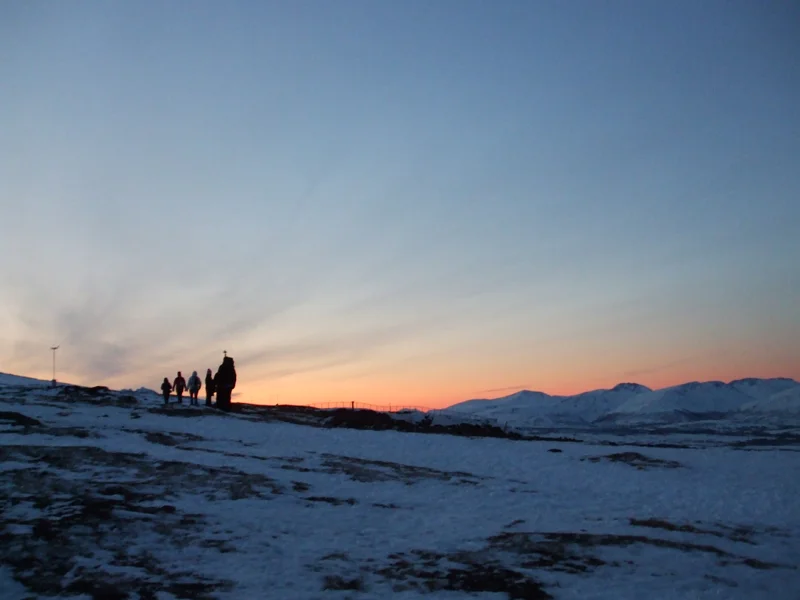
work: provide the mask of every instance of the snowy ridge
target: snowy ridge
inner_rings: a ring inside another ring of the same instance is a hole
[[[620,423],[655,422],[670,423],[690,420],[759,419],[765,416],[800,415],[800,383],[792,379],[784,378],[762,379],[751,378],[735,380],[727,383],[721,381],[693,382],[656,390],[634,383],[622,383],[610,389],[595,390],[571,396],[552,396],[541,392],[523,391],[497,399],[474,399],[448,407],[445,412],[488,418],[512,426],[536,426],[549,427]]]
[[[51,382],[22,376],[4,373],[0,372],[0,386],[19,386],[32,387],[30,386],[39,387],[51,385]]]

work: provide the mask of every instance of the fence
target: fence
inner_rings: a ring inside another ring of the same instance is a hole
[[[401,404],[395,404],[381,405],[358,402],[329,402],[325,403],[311,403],[305,405],[315,408],[324,409],[347,408],[354,410],[357,409],[366,409],[378,412],[396,412],[404,410],[416,410],[422,412],[428,412],[436,409],[428,407],[415,405]]]
[[[494,418],[471,415],[468,413],[451,413],[447,409],[405,404],[395,404],[381,405],[357,402],[328,402],[326,403],[316,403],[306,404],[302,405],[320,409],[329,409],[344,408],[353,410],[360,409],[366,409],[378,412],[397,412],[405,410],[413,410],[423,412],[433,417],[440,415],[445,415],[454,422],[484,424],[490,424],[506,428],[504,425],[500,424]]]

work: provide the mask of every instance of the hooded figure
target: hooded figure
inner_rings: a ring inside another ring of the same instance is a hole
[[[209,368],[205,377],[206,397],[206,406],[211,406],[211,401],[215,393],[215,385],[214,378],[212,374],[212,370]]]
[[[178,399],[178,403],[182,403],[182,398],[183,392],[186,388],[186,382],[179,370],[175,379],[173,383],[173,389],[174,389]]]
[[[217,396],[217,407],[225,411],[230,411],[231,407],[231,397],[232,391],[235,387],[237,378],[233,358],[226,355],[214,378],[215,387]]]
[[[194,370],[188,381],[188,388],[190,395],[190,405],[198,405],[198,396],[202,383],[197,373],[198,372]]]
[[[162,393],[164,398],[165,406],[169,401],[169,397],[172,390],[172,387],[167,377],[165,377],[161,386]]]

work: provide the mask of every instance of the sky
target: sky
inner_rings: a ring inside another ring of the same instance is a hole
[[[698,380],[800,375],[800,5],[784,1],[528,0],[369,0],[57,2],[11,0],[0,6],[0,371],[50,379],[53,345],[57,345],[57,379],[88,385],[158,388],[163,377],[218,368],[224,350],[236,360],[241,401],[264,403],[355,402],[439,407],[475,397],[497,397],[525,388],[566,395],[632,380],[655,388]]]

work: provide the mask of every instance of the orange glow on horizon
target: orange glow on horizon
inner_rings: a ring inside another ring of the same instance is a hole
[[[357,385],[344,381],[339,385],[317,386],[293,386],[285,384],[278,386],[269,383],[243,384],[237,387],[240,402],[268,405],[280,404],[311,405],[335,404],[348,405],[352,402],[380,406],[392,406],[423,407],[429,409],[439,409],[471,399],[482,398],[492,399],[507,396],[525,389],[542,392],[555,396],[569,396],[597,389],[609,389],[620,383],[627,382],[638,383],[653,389],[660,389],[694,381],[731,381],[750,377],[767,378],[787,377],[800,381],[800,370],[777,367],[752,370],[727,369],[723,368],[706,371],[700,368],[684,368],[674,373],[668,372],[642,376],[596,378],[581,380],[573,377],[555,378],[549,381],[542,379],[540,385],[513,386],[506,388],[491,388],[462,384],[458,386],[442,382],[437,385],[422,385],[415,383],[375,380]]]
[[[273,380],[256,379],[257,369],[251,366],[238,368],[239,382],[234,400],[252,404],[272,405],[277,404],[318,405],[334,403],[348,406],[351,402],[379,406],[413,406],[437,409],[475,398],[500,398],[525,389],[566,396],[597,389],[607,389],[623,382],[633,382],[657,389],[694,381],[729,381],[749,377],[767,378],[786,377],[800,381],[800,357],[779,347],[772,353],[756,348],[740,353],[714,353],[708,359],[671,361],[669,357],[649,356],[652,367],[638,365],[638,369],[620,368],[622,356],[599,354],[590,361],[566,360],[560,357],[535,361],[540,367],[532,370],[520,357],[500,358],[468,366],[450,364],[400,365],[396,368],[370,374],[344,373],[337,370],[300,374]],[[65,370],[56,374],[59,381],[89,386],[104,385],[116,389],[146,387],[157,391],[161,380],[133,382],[119,378],[97,381],[90,381],[76,373]],[[52,375],[46,368],[25,374],[48,382]],[[582,361],[586,366],[577,368]]]

